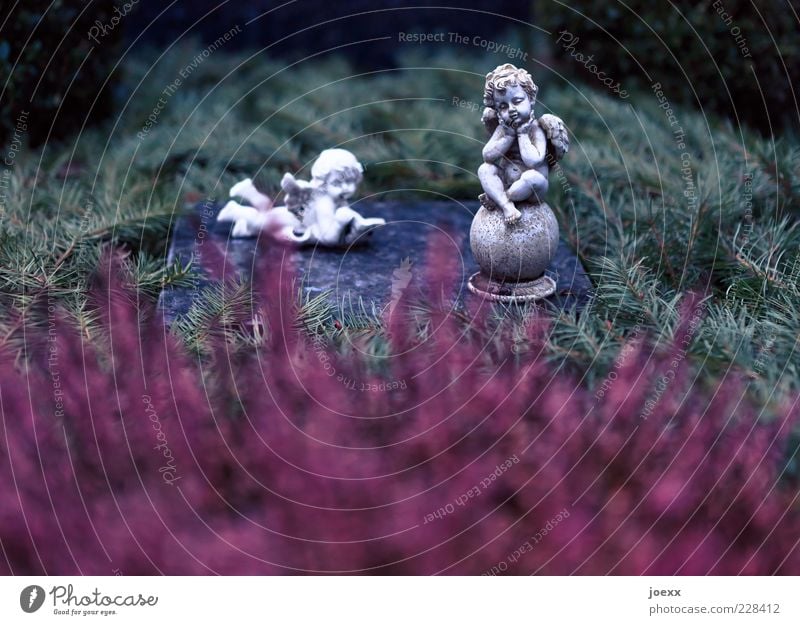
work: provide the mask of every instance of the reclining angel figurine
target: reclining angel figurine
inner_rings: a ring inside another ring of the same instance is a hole
[[[486,197],[482,198],[488,208],[502,209],[506,223],[511,224],[521,218],[516,203],[538,204],[543,202],[548,188],[549,167],[564,156],[569,148],[568,136],[563,120],[548,113],[536,119],[532,115],[538,89],[528,72],[508,63],[498,67],[487,76],[484,97],[485,108],[482,119],[491,137],[483,149],[483,164],[479,167],[478,176]]]
[[[372,230],[386,224],[382,218],[364,218],[349,206],[348,201],[363,178],[363,167],[351,152],[343,149],[327,149],[321,153],[311,168],[311,181],[298,180],[288,172],[282,178],[281,187],[285,194],[285,205],[276,207],[270,198],[256,189],[251,179],[242,180],[230,188],[230,197],[245,199],[250,207],[231,199],[216,217],[219,222],[233,222],[232,237],[251,237],[265,231],[280,240],[301,245],[347,246],[365,241]]]

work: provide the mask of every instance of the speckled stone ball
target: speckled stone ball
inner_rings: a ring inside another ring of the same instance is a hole
[[[482,205],[473,219],[470,231],[470,243],[473,254],[482,272],[496,281],[515,281],[532,280],[541,276],[550,263],[556,252],[559,240],[559,232],[557,220],[551,208],[545,203],[533,205],[520,203],[516,206],[523,215],[513,224],[506,224],[501,210],[489,210]]]

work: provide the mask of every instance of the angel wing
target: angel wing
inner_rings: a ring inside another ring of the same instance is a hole
[[[545,134],[547,141],[548,155],[555,161],[559,161],[569,151],[569,139],[566,127],[563,121],[558,117],[551,114],[545,114],[540,117],[538,121]]]
[[[491,136],[497,128],[499,124],[499,121],[497,117],[496,111],[490,107],[486,107],[482,113],[481,120],[487,130],[489,135]]]
[[[313,188],[309,182],[296,179],[291,173],[285,173],[281,181],[281,187],[285,194],[285,205],[288,210],[295,215],[302,221],[305,211],[311,200],[313,192]]]

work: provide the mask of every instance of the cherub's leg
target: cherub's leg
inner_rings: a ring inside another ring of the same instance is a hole
[[[298,243],[303,243],[307,241],[310,235],[293,213],[291,213],[285,206],[280,206],[261,214],[265,216],[265,223],[263,230],[278,239]]]
[[[264,223],[264,213],[258,211],[252,207],[243,205],[231,200],[222,208],[217,217],[217,221],[222,222],[233,222],[232,236],[237,237],[247,237],[256,236],[261,229]]]
[[[248,201],[254,207],[260,210],[268,210],[272,205],[270,198],[257,190],[250,177],[237,183],[231,188],[229,193],[230,197],[240,197]]]
[[[522,173],[521,177],[509,187],[507,194],[510,199],[516,202],[522,201],[534,197],[536,202],[541,202],[546,194],[548,187],[548,179],[537,170],[532,169]]]
[[[522,215],[516,208],[506,193],[504,182],[500,174],[501,170],[496,165],[485,163],[479,167],[478,172],[479,180],[483,189],[489,198],[503,210],[505,220],[508,224],[515,221]]]

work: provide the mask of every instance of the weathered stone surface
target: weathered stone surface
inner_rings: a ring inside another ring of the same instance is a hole
[[[343,250],[318,247],[292,251],[292,257],[300,271],[303,287],[308,294],[318,294],[329,291],[332,301],[357,303],[360,297],[369,308],[371,302],[383,307],[390,299],[396,270],[409,271],[415,278],[423,272],[428,239],[434,232],[444,232],[448,237],[462,277],[458,295],[460,299],[475,297],[466,287],[466,280],[479,269],[470,250],[468,235],[473,216],[480,205],[476,202],[371,202],[352,205],[355,209],[373,216],[386,218],[387,226],[374,230],[370,244]],[[272,243],[267,237],[244,239],[230,238],[230,224],[215,224],[215,217],[221,206],[201,203],[193,215],[181,217],[174,229],[169,254],[170,260],[179,258],[184,261],[199,255],[207,260],[210,244],[214,244],[241,273],[250,275],[260,249]],[[556,293],[547,300],[559,307],[584,307],[592,286],[580,262],[562,240],[547,272],[557,283]],[[190,308],[198,289],[169,288],[162,293],[160,304],[166,321],[170,322]],[[198,288],[202,289],[209,280],[208,276],[198,275]],[[411,265],[402,263],[407,258]]]
[[[471,249],[477,263],[486,275],[497,281],[507,280],[528,281],[538,278],[545,272],[559,245],[558,224],[554,214],[546,203],[532,205],[525,203],[517,203],[517,209],[521,211],[521,217],[513,223],[506,224],[501,209],[489,210],[484,206],[479,209],[471,225],[470,234]]]

